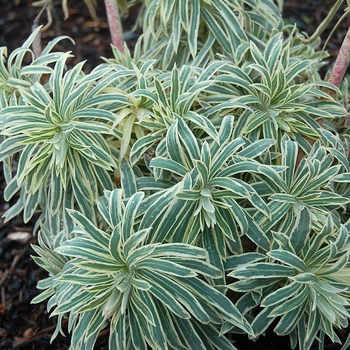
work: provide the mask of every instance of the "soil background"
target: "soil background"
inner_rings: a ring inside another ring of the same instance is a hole
[[[3,193],[5,186],[2,171],[2,164],[0,164],[0,325],[0,350],[24,349],[47,350],[66,350],[69,346],[69,336],[66,332],[66,337],[60,335],[50,344],[50,339],[55,327],[56,318],[50,318],[46,310],[46,303],[31,305],[31,301],[39,292],[36,288],[37,282],[48,275],[34,263],[30,256],[34,253],[29,244],[36,244],[36,237],[31,234],[35,221],[24,224],[20,216],[5,224],[1,217],[10,205],[4,202]],[[97,12],[98,22],[93,20],[82,0],[69,0],[69,18],[65,21],[60,4],[55,7],[53,13],[53,24],[42,36],[43,45],[59,35],[69,35],[75,42],[75,46],[67,39],[56,45],[56,50],[71,51],[74,56],[71,60],[72,65],[86,59],[84,71],[89,72],[97,65],[102,62],[101,57],[112,57],[110,39],[103,1],[98,0]],[[0,46],[7,46],[9,53],[22,44],[30,34],[32,26],[39,9],[32,6],[33,0],[0,0]],[[285,19],[298,25],[303,31],[312,34],[330,10],[336,0],[285,0],[283,12]],[[237,336],[235,346],[240,350],[290,350],[288,337],[277,337],[270,329],[256,342],[250,341],[244,336]],[[350,23],[349,16],[334,32],[327,46],[330,55],[324,75],[333,63]],[[130,33],[137,13],[136,7],[123,22],[127,42],[131,47],[138,33]],[[107,333],[103,332],[99,338],[95,348],[103,350],[107,348]],[[340,349],[339,344],[325,344],[325,349],[332,350]],[[343,330],[338,332],[340,339],[345,340],[349,330]],[[324,42],[330,33],[329,29],[321,37]],[[45,24],[47,16],[43,15],[39,24]],[[337,19],[343,14],[344,7],[338,11]],[[315,343],[314,350],[319,347]]]

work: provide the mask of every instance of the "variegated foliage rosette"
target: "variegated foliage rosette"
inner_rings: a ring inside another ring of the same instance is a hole
[[[38,286],[43,291],[33,302],[48,299],[48,309],[59,318],[53,338],[62,331],[62,320],[68,316],[68,331],[72,333],[71,349],[92,349],[101,330],[109,328],[109,349],[234,349],[234,333],[246,333],[251,338],[260,337],[273,322],[277,334],[290,336],[292,347],[307,350],[317,341],[322,349],[325,335],[337,343],[336,328],[346,328],[349,316],[349,203],[350,187],[349,140],[345,129],[337,130],[338,122],[348,115],[337,88],[321,80],[317,71],[326,55],[294,28],[285,25],[272,0],[153,1],[143,1],[139,22],[144,28],[144,34],[137,42],[133,53],[112,48],[115,55],[89,73],[83,72],[83,63],[67,68],[68,53],[50,53],[56,40],[37,58],[29,48],[38,31],[6,60],[6,49],[2,49],[0,69],[0,154],[7,184],[4,194],[5,200],[19,199],[5,214],[6,221],[23,211],[25,222],[39,212],[40,231],[34,260],[50,273]],[[119,1],[124,10],[139,1]],[[23,66],[23,56],[29,53],[33,63]],[[323,89],[333,89],[338,95],[334,100]]]
[[[37,28],[32,34],[21,46],[8,55],[6,47],[0,47],[0,108],[1,112],[7,108],[15,108],[18,106],[25,106],[26,102],[22,97],[20,92],[23,91],[29,92],[33,84],[38,84],[41,80],[52,73],[52,64],[58,60],[63,54],[59,52],[51,52],[58,41],[68,38],[66,37],[60,37],[55,39],[47,45],[39,57],[35,57],[34,52],[30,49],[41,28]],[[5,200],[10,200],[18,188],[15,180],[13,174],[18,164],[18,158],[13,159],[13,154],[17,152],[19,145],[16,140],[1,129],[0,139],[1,143],[1,160],[3,163],[3,173],[8,186],[4,195]],[[9,210],[7,214],[9,218],[13,217],[23,210],[23,200],[20,200],[18,204],[12,206]],[[27,214],[28,218],[32,216],[32,207],[30,202]],[[2,126],[4,118],[1,117],[0,125]],[[8,149],[4,152],[4,147]],[[19,126],[18,119],[17,126]]]
[[[220,326],[224,321],[234,325],[249,334],[253,334],[250,325],[227,297],[209,284],[205,279],[220,278],[222,272],[207,261],[207,252],[202,248],[187,244],[177,243],[149,242],[152,235],[152,227],[142,228],[142,215],[153,200],[145,198],[144,192],[137,192],[127,200],[123,199],[124,190],[116,189],[111,192],[106,191],[105,196],[99,199],[97,204],[100,213],[108,225],[107,231],[102,231],[78,211],[70,211],[69,213],[78,226],[72,233],[73,239],[64,241],[53,251],[36,247],[36,251],[43,256],[54,255],[56,259],[69,258],[59,273],[53,273],[54,277],[39,283],[38,288],[48,289],[33,301],[36,302],[51,295],[49,307],[54,307],[52,314],[60,316],[60,321],[67,312],[69,316],[69,328],[72,332],[71,348],[89,349],[93,347],[100,330],[108,326],[110,328],[109,341],[109,349],[147,349],[147,345],[153,349],[189,349],[195,344],[197,349],[235,349],[228,339],[220,334]],[[62,332],[60,322],[56,328]],[[39,264],[44,262],[35,258]]]
[[[114,114],[110,111],[108,94],[105,94],[103,103],[99,92],[106,86],[103,78],[97,84],[95,79],[103,77],[105,72],[99,69],[87,75],[82,73],[83,62],[66,72],[65,67],[69,53],[60,55],[56,62],[54,68],[50,68],[48,82],[44,84],[40,81],[35,81],[28,87],[16,86],[17,92],[20,96],[19,103],[11,103],[0,110],[1,132],[4,137],[0,150],[1,158],[8,169],[15,167],[17,171],[14,176],[8,170],[6,178],[8,184],[4,193],[5,200],[10,200],[19,190],[20,196],[16,204],[9,209],[5,215],[7,221],[23,210],[24,222],[28,221],[36,211],[44,211],[45,218],[52,221],[51,226],[55,232],[61,228],[61,221],[66,222],[63,207],[72,208],[76,206],[89,217],[94,217],[93,202],[103,193],[103,189],[113,189],[112,178],[108,172],[113,169],[115,162],[105,136],[113,134],[110,124],[114,122]],[[30,67],[34,72],[36,67]]]
[[[299,225],[294,227],[288,235],[282,232],[274,232],[274,246],[266,254],[256,253],[245,253],[239,256],[231,256],[227,260],[224,268],[230,271],[229,276],[238,280],[227,287],[242,294],[236,305],[240,311],[252,320],[252,326],[256,335],[263,334],[266,329],[276,318],[278,322],[274,327],[274,331],[279,335],[290,335],[291,348],[295,348],[298,344],[300,349],[310,349],[314,343],[316,336],[322,345],[327,335],[335,344],[342,342],[334,328],[340,329],[348,327],[349,313],[349,225],[338,225],[329,215],[322,228],[312,229],[312,220],[307,208],[300,213]],[[228,330],[231,326],[227,324],[224,329]],[[255,310],[259,304],[260,311]]]

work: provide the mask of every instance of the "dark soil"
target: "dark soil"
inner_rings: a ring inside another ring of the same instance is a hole
[[[34,263],[30,256],[34,253],[29,244],[36,244],[36,237],[31,234],[35,222],[24,224],[19,216],[7,223],[0,219],[0,349],[29,349],[44,350],[69,349],[69,336],[65,337],[59,335],[50,345],[50,338],[55,328],[55,318],[50,318],[46,310],[46,303],[34,305],[29,303],[39,292],[36,288],[37,282],[46,277],[46,273]],[[44,43],[59,35],[68,35],[74,39],[75,45],[66,40],[61,42],[57,48],[64,51],[72,51],[75,57],[71,61],[71,65],[86,59],[85,70],[89,71],[102,61],[100,57],[111,57],[110,38],[102,0],[98,2],[97,14],[99,19],[98,23],[94,22],[86,8],[83,1],[72,0],[68,1],[70,8],[69,19],[63,20],[63,15],[59,5],[55,7],[52,26],[42,37]],[[31,6],[32,0],[1,0],[0,10],[0,46],[7,46],[9,53],[14,49],[22,44],[30,34],[33,21],[39,10]],[[285,0],[284,16],[308,33],[312,33],[328,12],[335,1],[331,0]],[[237,337],[236,347],[241,350],[259,350],[290,349],[288,338],[278,337],[269,329],[267,334],[256,342],[248,341],[245,336]],[[350,22],[348,19],[342,23],[333,35],[327,47],[330,53],[329,67],[333,62]],[[0,171],[0,217],[10,205],[4,202],[3,193],[6,184]],[[106,334],[101,334],[95,349],[107,349]],[[128,19],[123,20],[126,32],[130,30],[136,13],[131,13]],[[340,345],[326,344],[326,348],[330,350],[340,349]],[[346,340],[347,332],[343,331],[339,335],[342,340]],[[328,37],[329,31],[322,35],[323,41]],[[343,12],[339,11],[338,19]],[[45,16],[41,19],[44,25]]]

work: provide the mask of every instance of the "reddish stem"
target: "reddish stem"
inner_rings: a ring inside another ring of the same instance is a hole
[[[117,0],[105,0],[105,4],[108,22],[111,35],[112,44],[119,49],[119,51],[123,52],[124,50],[124,42],[123,31],[118,7]]]
[[[343,79],[349,65],[350,59],[350,28],[349,28],[340,49],[330,75],[328,81],[337,87],[339,87]],[[326,92],[332,97],[335,97],[336,93],[334,90],[328,89]]]
[[[334,85],[339,88],[342,81],[349,65],[350,61],[350,27],[349,27],[338,54],[332,70],[328,79],[328,82]],[[324,92],[328,93],[332,98],[336,98],[336,91],[332,89],[325,88]],[[296,165],[297,166],[305,155],[305,154],[300,148],[299,150]],[[323,118],[320,118],[316,121],[322,126],[323,124]],[[311,143],[309,144],[314,144],[315,141],[307,137],[305,138]]]

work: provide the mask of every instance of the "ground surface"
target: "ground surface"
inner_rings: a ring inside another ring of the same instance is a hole
[[[31,306],[30,301],[39,293],[35,286],[39,280],[45,278],[46,274],[31,259],[32,250],[29,244],[35,244],[37,239],[30,234],[35,223],[24,224],[19,217],[7,223],[0,220],[0,349],[28,349],[45,350],[68,349],[69,343],[69,337],[58,336],[50,345],[50,338],[55,327],[55,319],[48,316],[45,303]],[[103,13],[103,1],[97,1],[99,5],[97,12],[99,19],[97,26],[92,20],[82,1],[72,0],[68,2],[71,8],[69,20],[63,21],[59,5],[54,15],[54,24],[43,37],[43,41],[65,33],[75,40],[75,46],[67,42],[57,49],[72,50],[75,57],[71,63],[76,63],[82,60],[87,60],[85,67],[87,72],[101,62],[100,56],[111,57],[110,38],[107,26],[107,21]],[[0,46],[7,46],[10,53],[15,48],[21,45],[31,32],[31,27],[38,10],[31,6],[32,0],[1,0],[0,9]],[[308,33],[312,33],[328,12],[334,0],[291,0],[285,1],[284,14],[291,22],[295,22]],[[259,350],[290,349],[286,338],[275,337],[270,330],[265,337],[254,343],[248,342],[245,337],[237,338],[237,348],[241,350]],[[328,46],[331,56],[329,61],[331,65],[339,46],[350,22],[348,21],[342,24],[332,37]],[[3,201],[4,179],[0,171],[0,217],[9,205]],[[106,349],[106,337],[102,335],[97,342],[96,349]],[[125,28],[130,29],[133,15],[125,22]],[[338,345],[329,344],[326,349],[341,349]],[[340,337],[344,339],[346,332],[341,332]],[[327,38],[327,32],[322,38]]]

